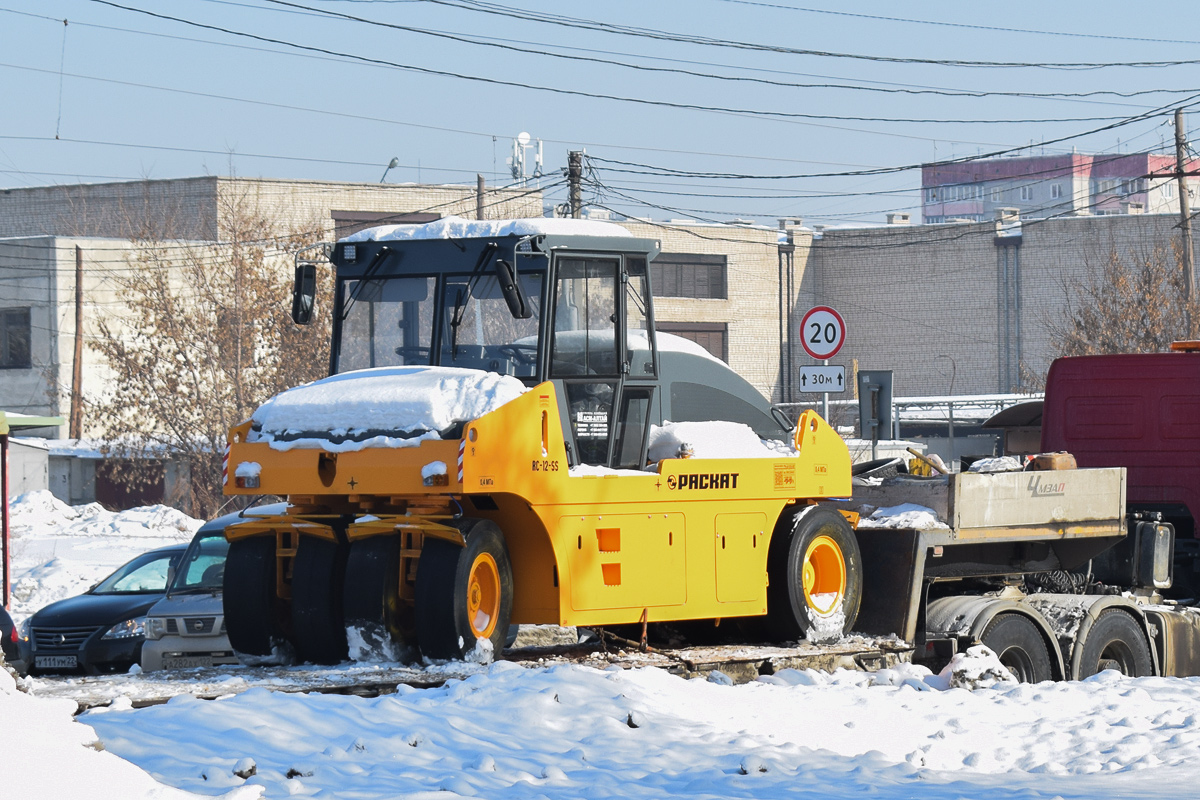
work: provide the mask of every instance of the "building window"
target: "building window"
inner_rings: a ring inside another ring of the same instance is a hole
[[[991,202],[997,203],[1002,202],[1003,198],[1003,190],[999,187],[990,189],[990,198]]]
[[[0,309],[0,368],[31,368],[31,325],[29,308]]]
[[[672,334],[696,343],[721,360],[728,362],[727,325],[722,323],[670,323],[660,322],[655,325],[657,331]],[[660,350],[669,349],[660,341],[659,346]]]
[[[1028,185],[1022,185],[1020,188],[1020,201],[1031,201],[1033,198],[1033,193],[1032,186]]]
[[[706,299],[727,299],[727,255],[661,253],[651,264],[651,277],[654,296]]]
[[[1168,182],[1163,184],[1162,183],[1163,196],[1167,198],[1173,198],[1175,193],[1173,183]]]
[[[938,198],[937,188],[927,188],[925,191],[925,196],[926,202],[936,202]]]
[[[1051,190],[1050,194],[1052,199],[1058,199],[1062,197],[1062,185],[1057,183],[1051,185]]]

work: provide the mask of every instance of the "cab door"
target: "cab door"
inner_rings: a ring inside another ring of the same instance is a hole
[[[553,317],[551,321],[548,376],[561,385],[560,396],[571,464],[638,469],[645,463],[645,447],[656,374],[655,354],[644,257],[613,255],[560,255],[556,260]]]

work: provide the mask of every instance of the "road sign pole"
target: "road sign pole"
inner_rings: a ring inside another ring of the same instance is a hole
[[[829,420],[829,413],[828,409],[829,397],[829,392],[824,392],[822,402],[822,417],[828,424]],[[823,366],[828,366],[829,362],[829,359],[823,359]]]

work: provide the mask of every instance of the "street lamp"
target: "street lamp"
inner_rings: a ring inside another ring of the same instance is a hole
[[[381,185],[384,182],[389,171],[399,165],[399,161],[397,157],[393,157],[388,164],[380,180]]]

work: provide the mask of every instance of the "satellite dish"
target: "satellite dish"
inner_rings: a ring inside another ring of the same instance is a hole
[[[518,134],[517,139],[518,143],[522,146],[528,145],[531,140],[531,137],[529,133],[524,131]]]

